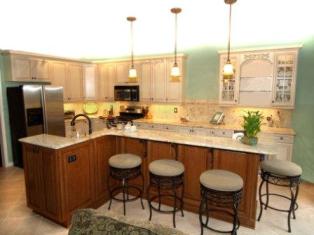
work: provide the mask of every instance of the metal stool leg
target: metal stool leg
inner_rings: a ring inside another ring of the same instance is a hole
[[[158,208],[160,211],[161,207],[161,196],[160,198],[161,192],[160,186],[159,183],[157,189],[158,187],[158,204],[159,202]]]
[[[150,191],[151,185],[149,185],[147,189],[147,198],[149,210],[149,221],[151,221],[152,217],[152,208],[150,195]]]
[[[203,196],[201,196],[201,200],[199,210],[199,219],[201,227],[201,235],[203,235],[204,226],[203,225],[203,219],[202,217],[204,205],[204,200]]]
[[[181,200],[181,216],[184,217],[184,211],[183,213],[184,203],[184,191],[185,187],[184,189],[184,184],[182,185]]]
[[[263,209],[262,194],[262,187],[265,181],[263,178],[262,181],[259,187],[259,196],[260,208],[260,212],[257,220],[260,221],[262,215]]]
[[[140,200],[142,208],[142,209],[146,209],[144,207],[143,200],[144,186],[145,183],[143,174],[141,172],[142,186],[142,191],[140,193]]]
[[[108,210],[112,209],[111,208],[112,200],[112,195],[110,183],[110,173],[107,178],[107,184],[109,196],[110,201],[109,202]]]
[[[269,183],[267,178],[266,183],[266,201],[264,209],[267,210],[269,201]]]
[[[176,228],[176,223],[175,219],[176,213],[176,204],[177,198],[176,193],[176,189],[173,185],[174,189],[173,187],[174,199],[173,214],[173,227]]]
[[[123,189],[122,187],[123,195],[123,212],[125,216],[126,214],[126,190],[125,183],[125,179],[123,179],[122,181],[122,185]]]
[[[233,208],[233,214],[234,212],[233,218],[233,222],[232,235],[236,235],[237,233],[238,217],[238,213],[237,209],[238,207],[237,202],[234,201]]]

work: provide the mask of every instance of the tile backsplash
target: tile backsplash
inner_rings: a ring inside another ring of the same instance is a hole
[[[224,112],[225,116],[224,123],[228,125],[242,125],[242,116],[244,115],[244,111],[251,110],[253,111],[260,110],[265,118],[264,119],[265,125],[276,127],[290,128],[291,126],[292,110],[283,109],[257,108],[235,107],[222,107],[215,103],[211,103],[203,101],[193,101],[178,105],[170,104],[140,104],[144,106],[148,106],[153,119],[158,120],[179,121],[181,117],[185,117],[191,121],[198,122],[209,122],[214,113],[218,111]],[[115,102],[98,102],[99,111],[94,116],[98,116],[102,115],[108,111],[112,104],[114,112],[114,115],[119,115],[120,105],[125,105],[125,103]],[[77,114],[83,112],[83,107],[84,103],[66,103],[64,106],[65,111],[70,110],[74,110]],[[266,117],[271,117],[272,122],[267,122]]]

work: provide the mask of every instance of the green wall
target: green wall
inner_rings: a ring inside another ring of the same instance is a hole
[[[299,58],[297,82],[296,93],[296,107],[293,113],[293,120],[292,125],[296,132],[295,144],[294,145],[293,161],[301,165],[303,169],[303,174],[302,178],[307,181],[314,182],[314,112],[314,40],[314,35],[313,37],[305,41],[303,47],[300,51]]]
[[[216,101],[218,100],[219,92],[219,84],[218,80],[219,72],[219,58],[218,49],[213,47],[204,47],[206,46],[183,51],[187,56],[186,68],[185,85],[185,98],[190,99]]]
[[[12,152],[11,143],[11,137],[10,133],[9,115],[7,101],[6,88],[10,86],[14,86],[19,85],[18,83],[14,83],[6,82],[6,76],[10,76],[9,75],[7,72],[7,68],[6,68],[4,60],[5,60],[5,57],[0,54],[0,61],[1,83],[2,93],[4,117],[6,130],[6,137],[8,153],[8,160],[9,162],[13,162]]]

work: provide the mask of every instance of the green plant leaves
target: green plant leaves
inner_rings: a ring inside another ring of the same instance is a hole
[[[243,127],[245,131],[245,135],[250,138],[251,137],[256,137],[260,130],[263,118],[264,118],[261,112],[259,111],[247,111],[245,116],[244,114],[243,118],[244,122],[243,123]]]

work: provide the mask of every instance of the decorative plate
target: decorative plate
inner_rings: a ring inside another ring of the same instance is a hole
[[[83,106],[83,110],[85,114],[96,114],[98,111],[98,105],[96,103],[92,102],[87,102],[89,103],[85,103]]]

